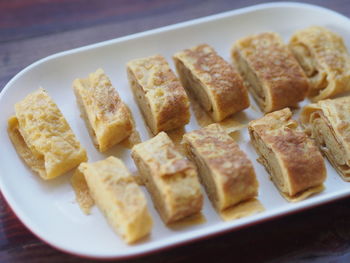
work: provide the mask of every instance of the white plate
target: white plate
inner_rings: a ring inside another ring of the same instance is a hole
[[[44,87],[57,103],[84,147],[87,149],[90,161],[102,160],[106,155],[98,153],[92,144],[84,124],[79,114],[71,86],[73,79],[84,76],[100,67],[104,68],[123,99],[131,108],[143,140],[148,138],[143,121],[133,99],[127,81],[125,67],[126,62],[132,59],[159,53],[164,55],[170,62],[172,54],[179,50],[204,42],[213,46],[225,59],[230,60],[229,51],[233,42],[239,38],[250,34],[265,31],[275,31],[281,34],[287,42],[293,31],[312,25],[325,26],[341,34],[350,47],[350,22],[346,17],[329,10],[311,5],[292,3],[275,3],[260,5],[224,13],[116,39],[68,51],[45,58],[29,66],[14,77],[6,86],[0,96],[0,123],[1,127],[0,140],[1,149],[0,162],[1,171],[0,182],[1,191],[10,206],[23,223],[36,235],[58,249],[74,254],[97,258],[122,258],[135,256],[226,231],[230,231],[278,216],[297,211],[350,195],[350,185],[341,180],[332,167],[327,163],[328,178],[325,184],[327,189],[322,193],[298,203],[288,203],[281,197],[262,166],[255,161],[256,155],[249,142],[249,138],[245,130],[241,136],[240,145],[253,161],[260,185],[259,199],[265,207],[266,211],[250,217],[223,223],[206,198],[203,213],[206,219],[205,223],[177,230],[168,228],[162,222],[151,204],[148,194],[149,205],[155,224],[150,238],[135,245],[126,245],[112,230],[96,207],[92,210],[92,215],[87,216],[82,213],[77,205],[73,191],[68,181],[70,174],[48,182],[44,181],[30,171],[18,157],[7,135],[7,120],[14,112],[13,104],[40,87]],[[116,147],[110,154],[114,154],[123,159],[132,172],[136,169],[129,155],[131,151]],[[249,119],[254,119],[263,115],[251,108],[245,111]],[[190,124],[185,127],[188,132],[198,127],[193,117]]]

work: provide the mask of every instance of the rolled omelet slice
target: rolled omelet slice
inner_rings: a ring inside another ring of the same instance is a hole
[[[247,90],[240,75],[235,68],[218,55],[212,47],[206,44],[202,44],[192,48],[181,51],[177,53],[173,56],[177,71],[183,86],[198,100],[201,105],[211,116],[214,121],[218,122],[235,113],[248,108],[250,104]]]
[[[87,155],[85,150],[80,144],[63,115],[55,103],[43,89],[40,89],[30,94],[23,100],[15,104],[15,116],[9,118],[8,123],[8,134],[18,154],[32,170],[40,175],[44,179],[51,179],[63,174],[79,165],[82,162],[87,161]]]
[[[96,147],[99,151],[104,152],[131,135],[134,129],[134,122],[130,111],[121,99],[118,93],[102,69],[98,69],[96,72],[92,73],[85,79],[78,79],[74,80],[73,85],[74,92],[82,115],[88,128],[90,134]]]
[[[317,26],[312,26],[295,32],[291,38],[289,44],[290,49],[300,64],[307,76],[310,83],[310,88],[308,95],[312,101],[316,102],[333,96],[340,93],[350,90],[350,57],[343,40],[341,36],[323,27]]]
[[[188,156],[197,166],[200,178],[213,205],[219,212],[227,208],[246,200],[256,197],[258,194],[258,183],[252,163],[238,145],[225,131],[219,124],[212,124],[208,126],[185,134],[183,140]]]
[[[304,99],[309,87],[308,79],[297,61],[277,33],[271,32],[267,32],[245,37],[236,41],[232,49],[232,59],[237,66],[250,91],[261,110],[266,113],[282,109],[286,107],[297,107],[298,103]]]
[[[96,204],[105,216],[116,233],[120,234],[127,243],[132,243],[149,234],[151,230],[153,223],[151,216],[148,210],[147,203],[145,196],[124,164],[120,159],[113,157],[108,157],[107,159],[92,163],[82,163],[78,168],[77,172],[83,174],[89,189],[90,193]]]
[[[180,82],[170,68],[165,58],[159,55],[143,58],[133,60],[127,63],[127,71],[129,82],[135,98],[148,126],[154,135],[162,131],[167,131],[182,127],[188,123],[190,118],[189,104],[189,100],[185,91]]]
[[[164,222],[168,224],[197,213],[201,211],[203,203],[203,198],[200,187],[195,166],[177,151],[173,143],[165,132],[160,132],[158,135],[142,143],[138,144],[133,147],[131,155],[135,162],[141,177],[152,197],[155,206]]]
[[[345,181],[350,181],[350,97],[342,97],[342,98],[322,100],[316,103],[305,106],[301,112],[300,119],[307,131],[313,139],[315,139],[320,149],[326,156],[336,170]]]
[[[324,189],[323,183],[326,178],[326,170],[324,160],[316,144],[305,132],[298,128],[297,122],[291,118],[292,114],[289,108],[270,113],[259,119],[251,121],[248,127],[252,144],[259,156],[258,160],[265,168],[282,195],[289,201],[295,202],[303,199]]]

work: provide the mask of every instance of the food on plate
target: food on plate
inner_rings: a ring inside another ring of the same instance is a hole
[[[210,115],[214,121],[218,122],[235,113],[243,110],[250,106],[249,99],[247,90],[240,75],[235,68],[218,55],[212,47],[206,44],[203,44],[178,52],[173,57],[176,67],[178,73],[183,86],[198,100],[200,104]]]
[[[255,197],[258,195],[258,184],[252,163],[238,145],[225,131],[219,124],[212,124],[208,126],[185,134],[183,140],[188,156],[192,161],[196,163],[199,173],[200,178],[213,205],[219,211]]]
[[[8,121],[8,134],[18,154],[32,170],[40,175],[44,179],[51,179],[63,174],[79,165],[82,162],[87,161],[87,156],[86,152],[77,139],[66,120],[57,106],[50,96],[41,88],[30,94],[23,100],[15,104],[15,116],[10,117]]]
[[[315,139],[320,149],[327,157],[333,166],[345,181],[350,181],[350,97],[342,97],[342,98],[322,100],[316,103],[305,106],[302,111],[300,118],[307,131],[310,133],[311,137]]]
[[[308,95],[314,102],[331,97],[337,94],[350,90],[350,58],[342,37],[335,33],[323,27],[317,26],[312,26],[295,32],[291,38],[289,45],[290,49],[300,64],[309,79],[310,85],[310,89]]]
[[[124,104],[115,88],[113,87],[111,82],[102,69],[98,69],[96,72],[89,74],[88,78],[74,80],[73,85],[74,92],[83,118],[95,145],[99,151],[104,152],[131,135],[134,129],[133,119],[130,111],[126,105]]]
[[[308,79],[300,66],[280,37],[277,33],[269,32],[253,35],[240,39],[235,43],[232,49],[232,57],[239,70],[247,84],[249,90],[252,94],[260,108],[265,113],[270,112],[288,107],[297,107],[299,102],[304,99],[309,88]]]
[[[154,135],[162,131],[166,131],[182,127],[188,123],[190,119],[189,100],[185,91],[180,82],[170,68],[165,58],[159,55],[133,60],[127,63],[127,70],[129,82],[135,98],[144,116],[146,123]]]
[[[291,118],[293,114],[288,107],[281,110],[270,113],[259,119],[250,122],[248,128],[251,138],[251,142],[259,156],[258,161],[263,165],[270,175],[272,180],[275,184],[283,196],[289,201],[298,201],[303,199],[324,189],[323,183],[326,178],[326,170],[324,160],[314,140],[308,137],[306,133],[299,128],[297,122]]]
[[[105,216],[116,233],[120,234],[127,243],[132,243],[149,234],[153,226],[153,222],[147,206],[147,202],[145,196],[129,171],[121,160],[115,157],[109,157],[103,160],[92,163],[82,163],[78,168],[77,172],[83,174],[89,189],[90,193],[96,204]]]
[[[79,169],[76,169],[76,170],[73,174],[70,180],[70,182],[75,193],[76,198],[75,198],[78,204],[82,211],[86,214],[90,214],[91,210],[95,203],[90,193],[89,188],[86,182],[84,175],[80,171],[79,173]]]
[[[201,211],[203,203],[203,197],[201,191],[196,169],[193,164],[189,161],[177,151],[173,143],[165,132],[160,132],[158,135],[142,143],[135,145],[132,150],[132,157],[134,160],[142,179],[151,195],[155,206],[164,222],[168,224],[197,213]]]

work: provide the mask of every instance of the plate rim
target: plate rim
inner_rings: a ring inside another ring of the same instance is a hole
[[[65,253],[83,258],[103,260],[118,260],[129,259],[143,256],[205,239],[231,232],[264,222],[317,207],[350,196],[350,189],[333,193],[316,201],[312,200],[306,200],[300,205],[296,207],[283,207],[274,209],[267,215],[262,214],[253,220],[249,220],[246,223],[232,227],[221,225],[221,229],[211,230],[200,229],[190,233],[194,236],[175,241],[175,242],[163,245],[158,245],[139,251],[123,253],[113,256],[107,255],[89,254],[81,253],[58,246],[54,243],[44,238],[37,229],[33,229],[30,222],[33,220],[27,218],[26,214],[21,212],[21,209],[6,190],[6,185],[3,181],[2,176],[0,176],[0,190],[6,203],[11,209],[14,214],[25,227],[40,240],[54,248]],[[269,2],[231,10],[182,22],[124,36],[87,45],[53,54],[38,60],[23,69],[13,77],[11,79],[0,92],[0,104],[6,92],[14,82],[28,71],[37,66],[50,60],[93,49],[107,46],[134,39],[178,29],[199,24],[229,17],[261,10],[276,8],[290,8],[297,7],[307,9],[317,9],[321,11],[330,13],[343,19],[349,23],[350,20],[346,16],[331,9],[312,4],[295,2]]]

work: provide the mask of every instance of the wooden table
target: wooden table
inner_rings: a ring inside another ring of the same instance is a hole
[[[57,52],[154,28],[246,6],[264,2],[259,0],[241,0],[237,1],[223,0],[212,1],[206,0],[139,0],[122,0],[118,1],[108,0],[95,1],[79,0],[0,0],[0,90],[19,71],[38,59]],[[348,198],[300,213],[277,219],[244,229],[191,244],[128,261],[129,262],[214,262],[350,262],[350,198]],[[19,221],[0,195],[0,262],[89,262],[56,250],[45,244],[28,231]],[[327,7],[344,14],[350,17],[350,1],[334,0],[325,0],[321,1],[309,0],[307,2]]]

